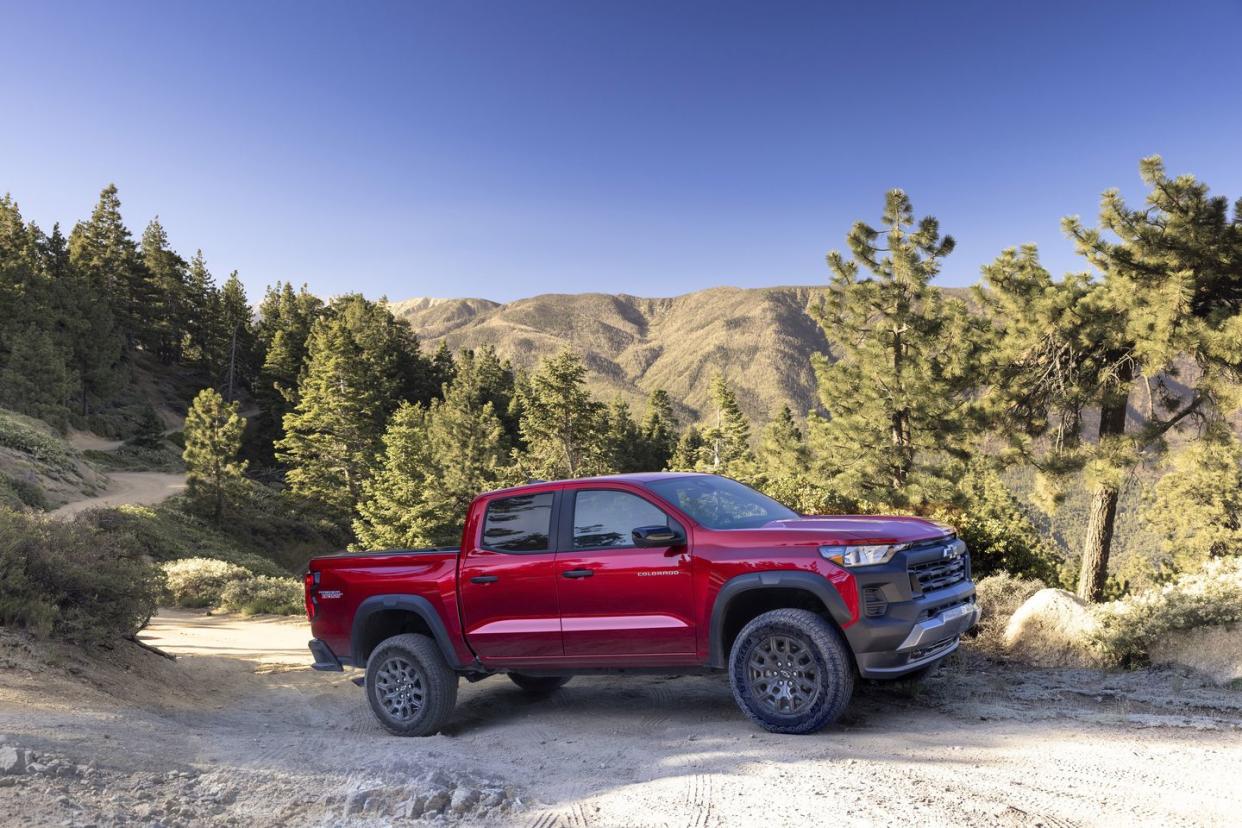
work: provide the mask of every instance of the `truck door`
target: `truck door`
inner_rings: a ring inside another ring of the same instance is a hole
[[[466,641],[484,663],[521,663],[522,659],[538,660],[563,656],[556,588],[556,567],[553,537],[554,515],[560,494],[555,491],[495,498],[487,502],[477,537],[468,541],[459,575],[459,583]]]
[[[591,657],[693,654],[697,645],[692,612],[692,584],[689,546],[642,548],[634,546],[631,532],[638,527],[675,524],[684,534],[686,530],[650,500],[629,491],[609,488],[589,488],[562,491],[562,507],[570,514],[561,520],[561,550],[557,556],[557,579],[564,647],[566,657]]]

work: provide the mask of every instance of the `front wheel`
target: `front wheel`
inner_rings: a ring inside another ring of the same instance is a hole
[[[779,609],[762,614],[747,624],[738,635],[732,647],[729,662],[730,681],[736,703],[748,717],[770,732],[788,734],[805,734],[815,732],[838,719],[847,708],[853,693],[854,675],[848,649],[839,632],[830,622],[810,611],[797,609]]]
[[[378,645],[368,658],[366,672],[366,693],[375,716],[388,731],[401,736],[426,736],[437,732],[447,721],[455,705],[459,677],[451,670],[434,641],[426,636],[414,634],[403,634],[388,638]]]

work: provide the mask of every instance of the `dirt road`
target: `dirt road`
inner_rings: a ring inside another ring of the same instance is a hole
[[[51,667],[9,633],[0,638],[0,767],[8,747],[34,752],[39,771],[0,777],[0,820],[24,824],[155,822],[167,824],[390,824],[412,816],[472,824],[536,826],[673,826],[835,824],[1069,825],[1236,825],[1242,798],[1242,692],[1210,688],[1175,671],[1117,674],[1013,669],[967,653],[918,688],[862,687],[844,723],[812,737],[779,737],[756,730],[737,711],[721,677],[580,677],[548,698],[530,698],[501,676],[461,686],[458,713],[445,734],[425,739],[396,739],[378,729],[350,675],[313,673],[303,667],[304,622],[218,618],[164,612],[143,638],[184,655],[174,664],[130,645],[85,662],[70,649],[53,649]]]
[[[90,509],[128,504],[147,505],[158,503],[185,489],[186,477],[183,473],[146,472],[108,472],[108,488],[99,495],[65,504],[51,512],[52,517],[69,520],[80,512]]]

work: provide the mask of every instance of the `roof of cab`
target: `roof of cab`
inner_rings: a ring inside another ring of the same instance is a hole
[[[585,478],[579,478],[550,481],[534,481],[521,485],[485,492],[479,496],[488,496],[502,493],[506,494],[527,491],[537,491],[553,489],[564,484],[577,484],[595,482],[616,482],[647,483],[667,479],[696,476],[715,476],[708,474],[693,472],[643,472],[633,473],[608,475]]]

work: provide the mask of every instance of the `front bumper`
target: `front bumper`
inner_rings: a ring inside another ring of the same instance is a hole
[[[934,664],[956,650],[961,636],[978,622],[979,611],[975,603],[975,589],[970,577],[968,557],[963,572],[963,580],[947,586],[924,590],[921,580],[913,574],[913,568],[937,560],[942,554],[943,544],[929,544],[899,554],[886,564],[852,570],[860,591],[860,619],[844,631],[854,653],[859,672],[864,678],[883,679],[896,678]]]

